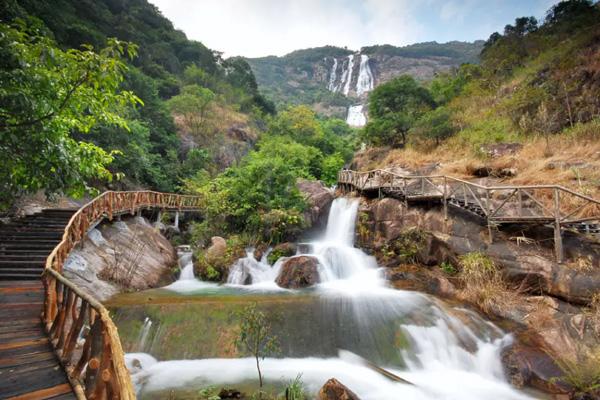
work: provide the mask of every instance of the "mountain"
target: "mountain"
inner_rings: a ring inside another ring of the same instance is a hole
[[[247,59],[256,77],[257,82],[262,91],[280,107],[289,104],[310,104],[318,113],[346,118],[358,126],[364,122],[360,115],[347,113],[351,105],[362,104],[369,91],[378,85],[400,75],[407,74],[423,81],[433,78],[436,73],[447,70],[465,63],[477,63],[484,41],[466,42],[453,41],[446,43],[428,42],[399,47],[384,45],[364,47],[357,52],[344,48],[329,46],[298,50],[281,57],[273,56]]]

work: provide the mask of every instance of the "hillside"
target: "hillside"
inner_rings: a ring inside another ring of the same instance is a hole
[[[434,42],[421,43],[403,47],[396,47],[388,45],[364,47],[358,52],[346,49],[330,46],[295,51],[282,57],[272,56],[247,60],[253,69],[259,86],[277,105],[292,104],[309,104],[319,113],[346,118],[349,105],[361,103],[372,88],[402,74],[408,74],[420,80],[430,80],[437,72],[446,71],[465,62],[478,62],[478,53],[482,50],[483,40],[472,43],[456,42],[441,44]]]
[[[202,168],[215,173],[224,169],[241,158],[253,145],[259,133],[256,124],[262,124],[263,115],[274,112],[274,106],[259,93],[253,73],[247,63],[239,58],[223,59],[219,52],[209,49],[200,42],[187,39],[184,33],[175,29],[156,7],[145,0],[111,0],[89,1],[63,0],[53,1],[11,0],[0,5],[2,23],[9,23],[24,19],[26,26],[41,28],[38,32],[49,38],[61,49],[87,50],[82,45],[91,45],[96,52],[108,45],[110,37],[131,43],[136,56],[127,61],[128,68],[121,88],[129,90],[141,99],[142,105],[122,111],[131,131],[108,124],[96,124],[90,132],[84,135],[74,134],[78,140],[90,141],[108,152],[116,151],[108,168],[114,176],[124,176],[119,182],[113,182],[111,186],[124,188],[143,187],[172,192],[195,168]],[[194,108],[205,101],[201,118],[196,118]],[[65,186],[61,181],[56,186]]]
[[[503,33],[493,33],[483,47],[480,66],[467,65],[452,73],[438,77],[426,87],[435,103],[413,123],[406,132],[407,142],[404,148],[400,142],[396,148],[376,146],[391,143],[388,136],[376,143],[380,133],[377,128],[385,118],[371,120],[365,131],[366,140],[376,145],[356,155],[355,166],[362,169],[383,168],[401,166],[413,169],[423,168],[470,179],[488,176],[508,184],[560,184],[595,197],[599,197],[600,148],[597,140],[600,130],[598,94],[600,90],[600,6],[585,1],[563,2],[549,10],[545,20],[540,24],[532,17],[518,18],[513,24],[507,25]]]

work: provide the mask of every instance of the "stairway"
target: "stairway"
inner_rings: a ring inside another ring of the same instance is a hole
[[[65,227],[76,210],[68,209],[46,209],[41,212],[18,219],[8,224],[0,225],[0,281],[19,280],[35,280],[39,279],[44,268],[46,258],[61,240]]]

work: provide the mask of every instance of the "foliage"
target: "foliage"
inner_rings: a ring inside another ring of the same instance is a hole
[[[574,356],[563,355],[552,358],[564,374],[556,379],[572,387],[577,394],[597,395],[600,391],[600,346],[596,346],[592,348],[579,344],[577,348]]]
[[[390,145],[394,147],[401,147],[406,144],[407,134],[421,116],[435,106],[432,96],[427,89],[421,86],[411,77],[405,75],[392,80],[375,88],[369,97],[369,113],[370,119],[364,129],[364,137],[368,142],[378,145]]]
[[[171,98],[167,101],[167,105],[173,114],[180,115],[184,118],[186,125],[192,129],[195,134],[202,136],[203,127],[207,117],[207,113],[209,109],[209,105],[214,101],[215,95],[211,90],[194,84],[185,86],[181,88],[181,93]]]
[[[298,374],[295,379],[291,380],[288,384],[283,394],[282,398],[286,400],[305,400],[307,397],[304,391],[304,386],[302,380],[302,374]]]
[[[489,312],[494,306],[514,300],[515,294],[509,291],[502,277],[501,273],[491,259],[483,253],[479,252],[472,252],[464,255],[459,258],[460,270],[458,277],[462,285],[461,296],[466,300],[476,304],[484,311]]]
[[[457,270],[451,262],[445,261],[446,262],[442,262],[439,267],[445,273],[449,275],[455,275],[459,272]]]
[[[391,260],[396,260],[402,263],[418,263],[418,254],[423,248],[426,238],[426,234],[424,231],[417,229],[409,229],[400,233],[396,239],[387,243],[381,250],[384,262]]]
[[[114,155],[87,141],[75,139],[70,132],[87,133],[99,122],[128,129],[127,122],[121,112],[126,106],[142,102],[132,93],[119,88],[127,68],[122,58],[135,56],[136,46],[113,39],[109,41],[107,47],[95,53],[91,46],[86,46],[81,50],[62,50],[36,27],[19,22],[12,25],[0,24],[1,69],[0,76],[0,154],[4,160],[0,172],[0,181],[3,185],[1,201],[6,202],[9,196],[18,192],[32,192],[43,188],[49,193],[65,191],[74,196],[80,196],[91,189],[87,182],[92,179],[110,180],[112,176],[107,167]]]
[[[263,378],[260,366],[260,360],[269,355],[273,355],[279,353],[279,345],[277,337],[271,333],[271,326],[265,314],[257,308],[256,302],[245,307],[238,315],[240,319],[240,328],[239,335],[236,342],[239,347],[243,347],[247,351],[255,358],[259,381],[259,385],[262,390],[263,384]]]
[[[415,124],[411,130],[410,133],[416,137],[428,140],[433,140],[437,144],[451,136],[455,131],[455,129],[451,122],[451,115],[447,108],[440,107],[424,114]]]

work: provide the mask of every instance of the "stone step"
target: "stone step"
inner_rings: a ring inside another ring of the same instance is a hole
[[[8,251],[19,250],[42,250],[47,251],[49,254],[56,246],[58,242],[50,242],[46,243],[34,242],[36,243],[30,242],[16,242],[8,242],[0,243],[0,253]]]
[[[31,273],[25,272],[27,273],[21,272],[12,272],[4,271],[0,270],[0,281],[13,280],[39,280],[43,270],[39,272]]]
[[[4,270],[14,268],[43,268],[45,261],[43,260],[33,261],[29,260],[25,261],[21,260],[17,261],[12,261],[0,260],[0,269]]]

